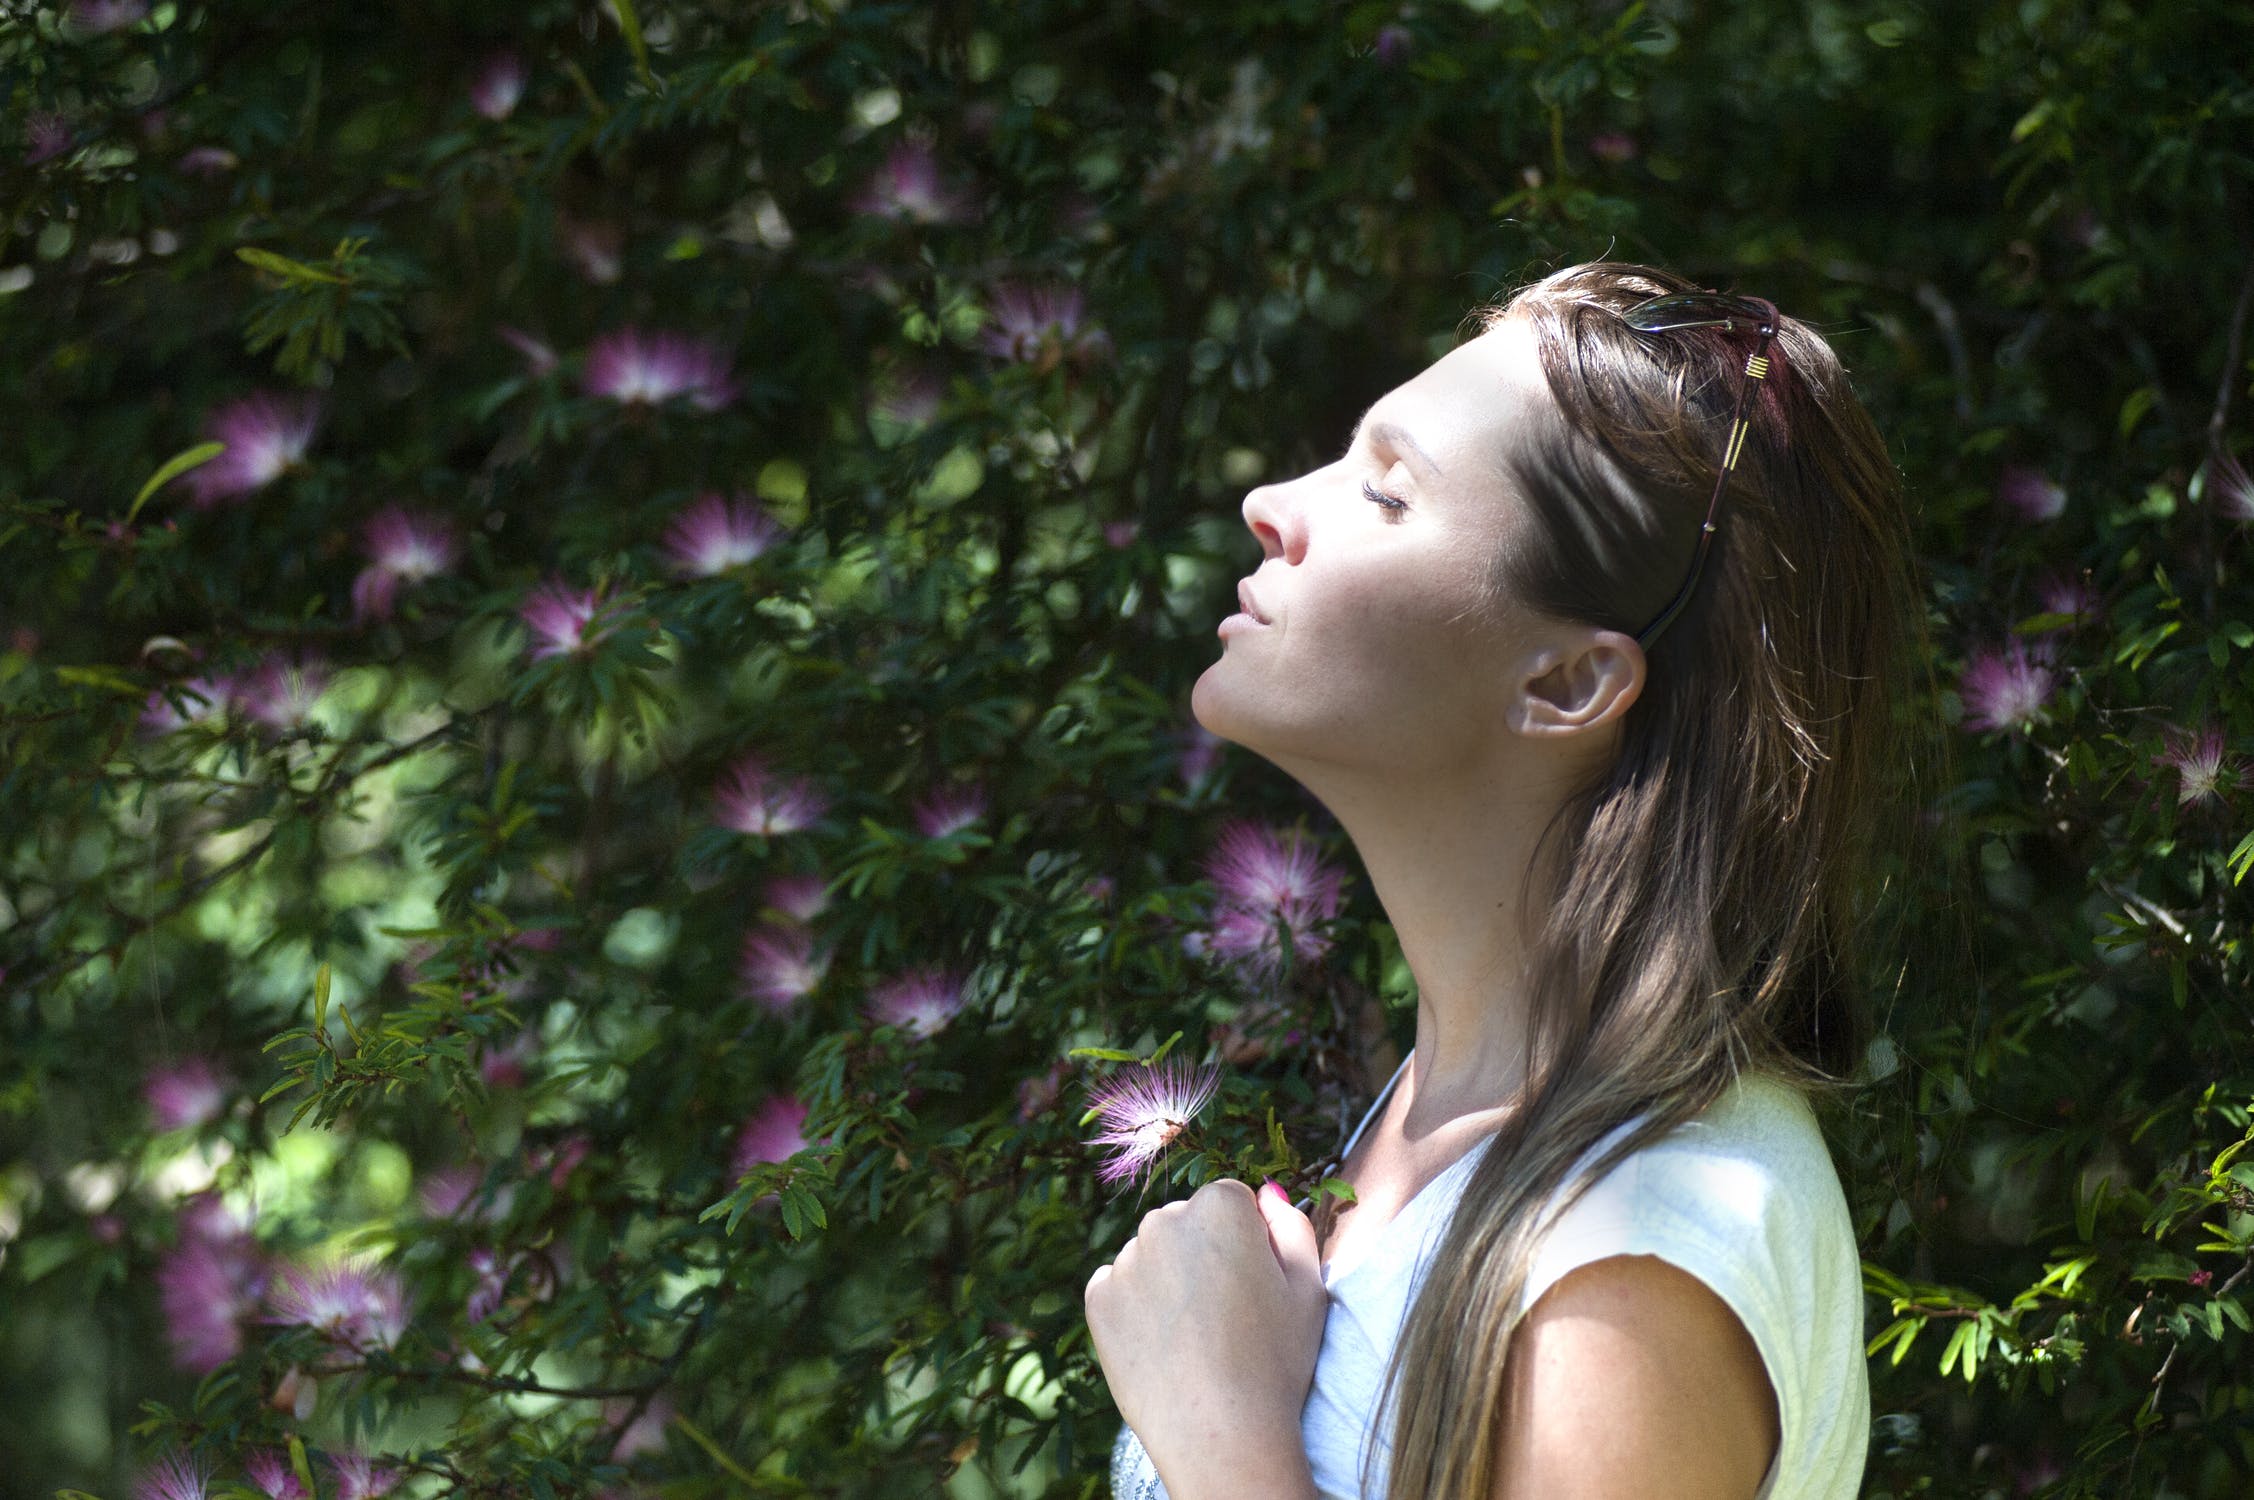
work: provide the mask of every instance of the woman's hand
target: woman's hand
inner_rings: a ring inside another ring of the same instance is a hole
[[[1298,1425],[1319,1351],[1328,1303],[1313,1226],[1272,1183],[1256,1195],[1241,1182],[1223,1179],[1149,1213],[1113,1263],[1097,1270],[1085,1288],[1085,1307],[1098,1358],[1122,1416],[1144,1444],[1174,1500],[1212,1493],[1249,1494],[1248,1473],[1275,1480],[1308,1473]]]

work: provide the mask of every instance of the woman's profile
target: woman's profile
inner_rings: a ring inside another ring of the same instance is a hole
[[[1277,1190],[1219,1181],[1152,1213],[1085,1295],[1095,1347],[1124,1419],[1112,1479],[1121,1499],[1286,1496],[1846,1500],[1859,1490],[1869,1423],[1859,1249],[1812,1100],[1844,1088],[1867,1039],[1857,966],[1906,753],[1902,714],[1921,630],[1900,475],[1823,337],[1759,299],[1704,293],[1673,273],[1608,260],[1557,270],[1484,313],[1476,335],[1371,405],[1339,460],[1248,494],[1242,514],[1263,552],[1191,701],[1198,721],[1290,774],[1333,813],[1359,853],[1416,981],[1415,1045],[1342,1150],[1357,1200],[1322,1233]]]

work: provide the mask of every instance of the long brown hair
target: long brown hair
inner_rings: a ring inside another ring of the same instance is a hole
[[[1539,842],[1557,877],[1529,894],[1533,1012],[1525,1090],[1476,1163],[1396,1345],[1378,1408],[1395,1399],[1389,1500],[1488,1495],[1508,1436],[1498,1428],[1506,1359],[1540,1230],[1615,1163],[1707,1108],[1743,1070],[1765,1070],[1825,1098],[1845,1090],[1869,1035],[1861,963],[1880,858],[1909,816],[1900,799],[1919,736],[1905,733],[1924,633],[1900,475],[1832,349],[1803,323],[1783,317],[1706,568],[1689,606],[1649,648],[1645,690],[1626,716],[1617,759],[1564,803]],[[1530,522],[1525,545],[1497,555],[1492,588],[1560,618],[1633,634],[1661,610],[1689,567],[1751,337],[1715,329],[1641,336],[1619,314],[1643,298],[1698,288],[1667,271],[1606,260],[1557,270],[1479,316],[1487,328],[1510,316],[1531,320],[1554,409],[1514,431],[1503,470]],[[1558,1197],[1570,1167],[1614,1128],[1643,1119]]]

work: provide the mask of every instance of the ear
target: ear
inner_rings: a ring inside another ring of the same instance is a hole
[[[1531,737],[1567,736],[1594,730],[1620,719],[1639,696],[1646,678],[1646,659],[1633,637],[1614,631],[1590,631],[1541,650],[1510,701],[1508,713],[1512,732]]]

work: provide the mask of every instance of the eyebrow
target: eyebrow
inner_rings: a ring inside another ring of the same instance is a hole
[[[1381,420],[1367,427],[1369,437],[1413,454],[1435,476],[1442,474],[1441,468],[1406,429],[1391,421]],[[1349,445],[1349,449],[1363,436],[1363,427],[1358,425],[1354,436]]]

